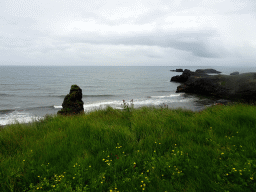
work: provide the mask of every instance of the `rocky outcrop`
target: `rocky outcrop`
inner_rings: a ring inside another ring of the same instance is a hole
[[[58,114],[63,115],[73,115],[80,114],[84,112],[83,104],[84,104],[82,100],[82,91],[79,86],[75,85],[72,85],[70,90],[69,94],[66,95],[62,104],[62,108],[63,107],[59,112],[58,110]]]
[[[193,76],[200,77],[204,76],[208,76],[207,73],[201,72],[202,71],[194,72],[193,72],[187,69],[185,69],[183,73],[180,75],[179,75],[172,77],[170,81],[178,82],[182,83],[186,82],[189,78],[189,77]]]
[[[177,72],[183,72],[183,69],[178,69],[174,70],[170,70],[170,71]]]
[[[194,72],[199,73],[217,73],[217,74],[221,73],[221,72],[214,69],[198,69]]]
[[[219,75],[199,77],[194,76],[190,76],[187,81],[183,84],[177,87],[177,92],[194,93],[202,95],[210,96],[214,96],[218,98],[230,99],[230,100],[250,102],[256,102],[256,73],[245,73],[238,75]]]
[[[237,72],[233,72],[229,74],[231,75],[239,75],[239,72],[235,71]]]

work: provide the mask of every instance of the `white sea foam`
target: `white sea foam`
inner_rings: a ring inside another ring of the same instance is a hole
[[[4,125],[18,123],[27,123],[35,121],[42,119],[42,117],[40,117],[32,116],[30,113],[17,111],[14,111],[8,114],[3,115],[5,116],[0,116],[0,125]]]
[[[151,96],[148,98],[164,98],[177,97],[183,95],[181,94],[170,94],[172,95],[162,96]]]
[[[61,107],[63,106],[55,106],[54,104],[54,108],[59,109],[63,108]]]

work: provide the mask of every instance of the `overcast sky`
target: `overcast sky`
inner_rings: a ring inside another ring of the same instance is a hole
[[[109,65],[121,66],[126,65],[144,66],[201,65],[233,65],[256,66],[256,0],[131,0],[127,1],[123,0],[0,0],[0,65],[98,65],[102,66]]]

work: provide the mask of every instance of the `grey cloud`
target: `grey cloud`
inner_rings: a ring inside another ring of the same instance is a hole
[[[150,34],[140,34],[124,36],[119,35],[113,36],[115,35],[109,36],[103,36],[101,35],[95,36],[95,34],[89,33],[83,35],[68,37],[64,38],[68,41],[72,43],[76,43],[80,42],[94,44],[101,44],[120,45],[124,45],[133,46],[137,45],[144,46],[156,46],[166,48],[171,48],[188,52],[190,52],[197,57],[216,58],[223,56],[224,54],[223,52],[217,51],[219,49],[212,49],[211,46],[208,46],[208,42],[211,38],[216,36],[215,31],[209,30],[207,31],[185,32],[180,32],[175,34],[169,33],[158,32]],[[220,48],[221,50],[221,45]]]

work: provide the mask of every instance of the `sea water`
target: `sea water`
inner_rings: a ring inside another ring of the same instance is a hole
[[[178,108],[188,109],[194,111],[198,111],[215,103],[215,100],[201,99],[194,94],[176,93],[177,86],[181,83],[170,82],[171,77],[182,73],[169,71],[178,68],[189,69],[193,71],[197,69],[213,68],[222,72],[222,74],[229,74],[235,71],[242,73],[256,71],[256,67],[252,68],[236,67],[207,66],[202,67],[198,66],[137,66],[57,66],[0,66],[0,125],[4,125],[16,122],[25,123],[42,118],[47,114],[57,114],[57,111],[61,109],[65,95],[69,93],[71,85],[76,84],[82,89],[85,113],[93,110],[106,108],[108,106],[118,109],[122,109],[123,100],[128,103],[133,99],[134,108],[145,106],[167,106],[171,109]]]

